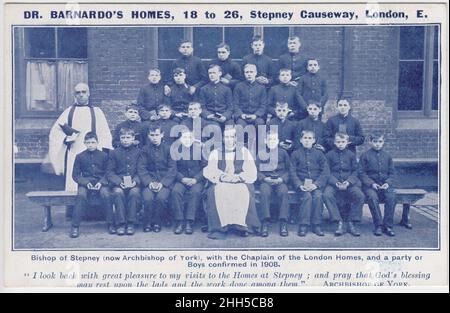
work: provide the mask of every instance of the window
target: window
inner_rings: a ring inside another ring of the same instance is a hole
[[[266,44],[265,53],[275,59],[286,50],[286,42],[289,35],[289,27],[268,27],[264,28],[258,27],[189,27],[185,28],[179,27],[160,27],[158,30],[158,41],[159,45],[158,52],[158,65],[162,73],[164,82],[170,80],[172,62],[179,57],[178,49],[178,45],[181,40],[187,38],[193,42],[194,50],[194,54],[202,59],[205,63],[217,57],[216,50],[216,46],[224,41],[230,46],[231,52],[231,58],[239,63],[245,55],[251,53],[250,43],[253,36],[257,34],[263,34]]]
[[[51,115],[56,114],[72,104],[73,102],[73,88],[78,82],[88,82],[87,43],[87,28],[45,27],[41,28],[23,28],[21,34],[24,42],[23,63],[25,73],[24,94],[23,92],[24,102],[22,112],[32,114]]]
[[[439,108],[439,82],[440,78],[439,71],[439,26],[401,26],[400,31],[399,79],[398,109],[399,117],[435,117]]]

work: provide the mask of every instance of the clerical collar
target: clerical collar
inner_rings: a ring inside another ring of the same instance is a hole
[[[84,106],[88,107],[92,107],[92,106],[89,102],[85,104],[80,104],[76,102],[75,103],[74,105],[78,107],[84,107]]]

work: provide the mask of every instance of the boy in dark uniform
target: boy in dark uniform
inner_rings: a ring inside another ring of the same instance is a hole
[[[173,112],[170,104],[165,103],[158,106],[157,111],[158,109],[158,120],[145,122],[143,126],[143,133],[148,134],[148,130],[153,125],[158,124],[164,134],[163,141],[170,145],[175,139],[174,137],[170,136],[172,128],[179,124],[173,120]],[[146,141],[148,143],[148,137]]]
[[[73,180],[78,184],[78,192],[72,218],[72,225],[70,235],[71,238],[77,238],[79,235],[79,228],[84,213],[88,205],[88,197],[96,196],[100,196],[102,204],[106,210],[106,217],[108,225],[108,230],[111,234],[115,233],[113,214],[108,185],[108,182],[105,176],[108,158],[108,154],[97,149],[98,143],[97,135],[93,132],[87,132],[84,138],[84,142],[86,150],[78,154],[75,159],[72,175]]]
[[[247,64],[255,64],[257,68],[258,75],[256,79],[257,82],[263,85],[267,88],[272,85],[276,70],[275,65],[272,59],[264,53],[265,44],[261,36],[255,36],[252,40],[251,47],[254,52],[243,57],[243,62],[242,66],[245,66]]]
[[[348,141],[348,134],[338,133],[335,136],[335,144],[336,148],[328,152],[326,155],[330,168],[330,178],[323,194],[323,198],[330,215],[330,221],[338,224],[335,233],[336,237],[345,234],[345,228],[343,220],[347,222],[348,232],[356,237],[361,236],[355,224],[361,221],[362,213],[365,197],[361,189],[361,183],[358,177],[358,165],[355,153],[347,149]]]
[[[216,65],[211,65],[208,71],[210,82],[201,88],[200,92],[199,99],[203,106],[202,116],[209,121],[221,125],[232,123],[233,105],[233,98],[231,89],[220,82],[220,80],[222,73],[220,66]]]
[[[187,127],[194,135],[194,140],[203,142],[204,138],[205,140],[210,138],[209,134],[203,134],[203,129],[210,123],[201,117],[202,107],[201,103],[195,101],[188,104],[188,116],[180,124]]]
[[[288,103],[289,107],[292,112],[290,115],[294,119],[299,120],[297,119],[303,115],[303,111],[298,105],[297,96],[297,92],[296,88],[290,84],[292,76],[291,75],[291,70],[287,69],[280,69],[279,74],[279,79],[280,83],[270,88],[268,95],[268,111],[271,115],[275,115],[275,106],[277,102]]]
[[[231,60],[230,55],[230,47],[226,43],[222,43],[217,46],[217,59],[212,60],[211,64],[219,65],[222,69],[222,73],[221,82],[232,89],[236,86],[236,84],[243,80],[242,70],[237,62]]]
[[[115,129],[113,136],[113,147],[116,148],[120,146],[120,130],[124,128],[128,129],[132,129],[134,131],[135,137],[134,145],[136,145],[139,147],[145,145],[145,138],[141,138],[142,129],[143,125],[139,120],[139,108],[134,104],[132,104],[127,106],[125,111],[126,121],[118,124]]]
[[[312,229],[315,234],[319,236],[325,236],[321,228],[323,204],[322,191],[326,187],[330,172],[327,160],[324,154],[319,150],[313,148],[315,137],[313,131],[304,131],[300,139],[302,146],[292,153],[290,169],[292,185],[294,186],[294,190],[300,193],[301,199],[299,218],[300,219],[298,232],[298,236],[303,237],[307,234],[309,225],[312,224]]]
[[[134,228],[137,221],[137,207],[140,197],[140,180],[137,174],[137,163],[140,153],[140,149],[134,144],[135,140],[135,135],[132,129],[121,128],[120,133],[120,146],[111,152],[108,164],[108,180],[112,188],[115,211],[116,222],[118,226],[117,230],[117,234],[121,236],[125,234],[130,235],[134,234]]]
[[[237,84],[233,92],[233,97],[235,113],[235,123],[244,127],[248,124],[261,125],[265,124],[263,117],[266,112],[266,106],[267,102],[266,93],[266,88],[256,81],[257,70],[255,64],[246,64],[244,67],[244,73],[246,81],[240,82]]]
[[[277,126],[278,130],[278,137],[280,142],[280,146],[284,149],[290,153],[297,146],[295,142],[297,139],[295,138],[296,130],[296,123],[288,119],[288,115],[290,111],[288,103],[278,102],[275,106],[275,111],[276,117],[270,119],[269,124],[269,130],[271,126]]]
[[[168,202],[171,189],[177,174],[176,163],[172,158],[170,152],[170,146],[162,142],[164,134],[158,122],[149,125],[148,132],[148,144],[142,150],[141,156],[138,161],[138,174],[140,178],[142,187],[142,195],[144,203],[144,232],[160,232],[163,215],[168,215]]]
[[[287,42],[288,52],[284,54],[279,57],[279,68],[286,68],[291,70],[292,76],[292,81],[289,83],[294,86],[297,86],[297,82],[300,78],[300,77],[306,73],[306,58],[300,53],[300,49],[301,45],[300,38],[297,36],[293,36],[288,38]]]
[[[322,107],[324,107],[328,99],[327,83],[325,78],[322,77],[319,72],[320,68],[319,64],[317,59],[310,58],[307,62],[307,73],[306,73],[298,79],[298,84],[297,89],[298,99],[300,106],[304,111],[302,112],[306,113],[306,109],[307,105],[310,101],[316,101],[320,103]],[[307,116],[305,115],[303,118]]]
[[[276,196],[280,200],[279,213],[280,228],[279,230],[280,236],[288,236],[287,222],[289,211],[289,199],[288,188],[290,161],[288,153],[285,150],[278,147],[279,141],[277,132],[269,131],[265,140],[267,148],[271,151],[277,153],[277,164],[274,165],[270,164],[271,159],[265,160],[261,160],[258,155],[257,162],[258,170],[258,181],[260,185],[260,218],[262,224],[260,233],[262,237],[268,237],[268,225],[270,218],[270,206],[272,198],[272,193],[275,192]]]
[[[175,68],[173,71],[173,76],[174,84],[170,87],[169,99],[174,115],[173,120],[179,123],[187,116],[187,112],[188,104],[194,99],[193,94],[191,94],[190,86],[186,84],[186,77],[185,70],[181,68]]]
[[[316,139],[314,146],[314,148],[321,150],[323,152],[325,152],[324,135],[324,131],[325,125],[322,121],[320,117],[322,110],[320,103],[314,101],[309,103],[307,107],[308,117],[298,122],[297,127],[297,131],[298,137],[305,130],[310,130],[314,132]]]
[[[140,110],[139,113],[142,121],[152,120],[157,119],[157,107],[162,103],[167,102],[167,95],[170,90],[161,83],[161,73],[159,69],[153,68],[149,70],[148,81],[149,79],[149,84],[141,88],[138,95],[137,104]]]
[[[367,200],[372,216],[375,227],[374,231],[374,235],[381,236],[383,232],[389,236],[394,237],[395,233],[393,229],[393,221],[396,203],[396,194],[393,186],[395,171],[392,158],[388,153],[383,150],[384,140],[384,135],[380,134],[372,134],[369,138],[372,148],[362,154],[360,160],[360,166],[361,172],[360,176],[363,184],[363,190],[367,198]],[[380,209],[380,201],[385,202],[384,215],[384,219]]]
[[[337,103],[338,114],[328,119],[325,125],[324,134],[324,142],[327,149],[332,149],[334,142],[334,137],[337,132],[346,133],[349,137],[349,148],[352,152],[356,153],[356,146],[362,145],[365,139],[363,133],[359,120],[358,120],[352,116],[350,111],[351,109],[350,103],[348,99],[342,98]]]
[[[178,68],[182,68],[185,70],[186,78],[186,82],[189,86],[191,95],[197,94],[200,89],[207,81],[207,75],[205,67],[202,62],[201,59],[193,55],[194,50],[192,42],[187,40],[183,40],[180,45],[178,50],[182,56],[173,62],[172,69]]]
[[[181,154],[181,159],[177,160],[177,171],[176,182],[171,193],[171,201],[176,223],[174,234],[181,234],[183,231],[189,235],[193,233],[193,225],[196,213],[201,204],[204,181],[202,170],[206,165],[202,158],[201,150],[201,146],[195,146],[194,135],[190,130],[186,129],[182,131],[179,143],[182,149]],[[184,208],[184,199],[188,200],[186,210]]]

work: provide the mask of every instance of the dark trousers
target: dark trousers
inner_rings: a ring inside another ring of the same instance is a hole
[[[110,192],[108,187],[101,187],[99,191],[90,190],[83,186],[78,186],[78,193],[76,198],[74,210],[72,214],[72,226],[79,227],[88,205],[88,197],[98,197],[100,194],[101,204],[106,210],[106,219],[107,223],[113,223],[113,212],[111,202]]]
[[[174,186],[171,192],[171,201],[175,219],[178,221],[187,220],[194,221],[197,208],[199,208],[202,199],[203,183],[198,183],[190,187],[187,186],[179,182],[177,182]],[[184,200],[186,195],[188,198],[186,210],[185,212],[184,208]]]
[[[260,196],[259,211],[260,219],[262,220],[270,218],[270,209],[273,191],[279,201],[279,220],[287,220],[289,213],[289,199],[288,188],[286,184],[284,183],[272,186],[265,182],[260,183]]]
[[[374,225],[379,226],[383,225],[387,227],[393,227],[393,220],[395,211],[396,201],[396,196],[395,189],[389,188],[385,190],[376,190],[372,188],[365,188],[364,191],[365,195],[366,195],[369,208],[372,215]],[[382,218],[382,213],[380,207],[380,202],[384,202],[384,218]]]
[[[155,192],[151,190],[147,187],[142,191],[142,195],[144,204],[144,224],[156,224],[161,225],[163,213],[167,213],[167,203],[169,199],[170,193],[170,189],[165,187],[162,188],[159,192]]]
[[[135,187],[128,189],[123,189],[119,187],[113,187],[113,196],[115,208],[115,214],[116,224],[119,225],[127,223],[134,224],[137,220],[136,216],[137,214],[137,207],[140,197],[140,187]]]
[[[299,224],[304,226],[313,225],[320,225],[322,222],[322,215],[323,205],[322,192],[319,188],[311,192],[307,192],[299,191],[301,199],[300,209],[299,216]]]
[[[355,186],[348,187],[347,190],[343,191],[339,190],[335,187],[331,186],[327,186],[324,191],[323,196],[323,200],[328,210],[331,222],[335,222],[344,220],[349,221],[357,222],[361,221],[363,205],[364,205],[365,196],[359,187]]]

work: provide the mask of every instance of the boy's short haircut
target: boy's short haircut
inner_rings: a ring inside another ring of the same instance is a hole
[[[172,110],[172,108],[171,104],[165,103],[161,103],[163,104],[159,104],[157,107],[157,109],[158,111],[164,108],[169,108],[167,109]]]
[[[209,71],[209,69],[218,68],[219,71],[222,72],[222,69],[220,65],[216,64],[210,64],[208,68]]]
[[[315,133],[314,131],[310,130],[303,130],[301,133],[300,139],[301,138],[305,137],[304,136],[304,135],[309,134],[310,134],[314,137],[312,138],[316,138]]]
[[[95,139],[98,143],[98,137],[96,133],[91,131],[92,132],[87,132],[84,138],[84,141],[86,141],[90,139]]]
[[[121,128],[119,132],[119,136],[128,135],[135,136],[136,134],[134,130],[133,129],[124,127],[125,128]]]
[[[275,107],[289,107],[289,106],[288,102],[276,102]]]
[[[185,73],[185,69],[178,67],[176,68],[174,68],[172,72],[173,75],[178,74]]]
[[[128,104],[126,107],[125,112],[127,112],[129,110],[134,110],[139,111],[139,108],[136,103],[130,103],[132,104]]]
[[[280,75],[281,73],[282,72],[288,72],[292,73],[292,70],[287,68],[281,68],[279,71]]]
[[[147,131],[147,135],[151,132],[156,132],[158,129],[162,134],[162,127],[160,123],[158,122],[152,122],[154,123],[150,123],[148,128]]]
[[[322,109],[322,106],[320,102],[312,100],[313,101],[310,101],[308,102],[307,107],[311,105],[315,105],[316,106],[320,109]]]
[[[194,102],[190,102],[188,105],[188,107],[195,105],[197,105],[201,108],[199,109],[202,109],[202,103],[201,102],[197,102],[193,101]]]
[[[230,46],[228,44],[224,43],[219,43],[221,44],[217,45],[217,49],[224,48],[229,52],[231,51]]]
[[[346,139],[348,142],[349,138],[349,135],[341,132],[337,132],[334,137],[336,138],[334,139]]]
[[[150,68],[148,71],[149,75],[150,73],[150,72],[154,71],[161,75],[161,71],[157,68]]]
[[[288,40],[292,40],[290,41],[294,40],[298,40],[300,43],[300,37],[298,36],[290,36],[289,35]]]
[[[319,59],[314,57],[309,57],[311,58],[307,58],[306,63],[307,65],[309,62],[310,61],[317,61],[318,65],[320,63]]]
[[[263,37],[259,35],[255,35],[252,39],[251,43],[254,44],[252,43],[260,41],[264,42]]]
[[[349,96],[341,95],[340,95],[337,100],[336,105],[341,101],[347,101],[350,107],[351,105],[351,98]]]
[[[189,43],[192,47],[193,45],[192,41],[191,41],[187,39],[184,39],[180,41],[179,46],[179,48],[182,44]]]
[[[255,69],[256,70],[257,70],[257,66],[256,65],[251,63],[248,63],[244,65],[244,72],[246,68],[250,67],[254,67]]]
[[[369,140],[372,141],[376,139],[384,139],[385,136],[384,133],[380,132],[374,132],[369,135]]]

